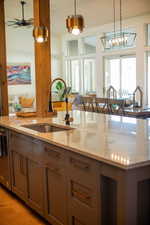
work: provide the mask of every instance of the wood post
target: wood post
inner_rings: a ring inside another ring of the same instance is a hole
[[[48,116],[48,112],[49,100],[51,100],[50,92],[51,74],[51,66],[50,37],[50,0],[33,0],[34,4],[34,25],[37,26],[46,26],[48,30],[49,34],[48,35],[48,41],[44,43],[36,43],[35,41],[35,63],[36,83],[36,106],[37,116],[42,117]]]
[[[5,21],[4,4],[4,0],[0,0],[0,111],[2,115],[8,115],[8,94],[7,79],[6,62],[6,46],[5,29]]]

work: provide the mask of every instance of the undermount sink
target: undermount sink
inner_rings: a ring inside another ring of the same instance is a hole
[[[40,132],[45,133],[52,132],[65,131],[73,129],[74,128],[69,127],[65,127],[57,125],[45,123],[38,123],[34,124],[22,125],[22,127],[26,128]]]

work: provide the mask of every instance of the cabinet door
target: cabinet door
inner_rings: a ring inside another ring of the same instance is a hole
[[[66,192],[66,184],[64,175],[63,170],[64,169],[56,166],[57,165],[50,164],[46,170],[46,175],[47,193],[47,216],[50,222],[55,225],[65,225],[67,224],[66,209],[66,197],[67,199]]]
[[[100,217],[98,209],[100,209],[99,199],[98,192],[99,192],[98,173],[99,166],[96,161],[88,159],[88,158],[75,154],[71,153],[68,153],[68,161],[67,165],[68,169],[67,168],[68,177],[67,175],[68,181],[68,199],[69,225],[99,225],[100,223]]]
[[[20,154],[13,151],[11,152],[12,156],[12,174],[12,188],[13,192],[15,192],[21,199],[26,200],[27,198],[27,181],[26,177],[27,173],[27,162],[25,157],[24,157]]]
[[[28,189],[28,201],[29,205],[33,208],[39,213],[42,215],[44,214],[44,168],[38,163],[31,160],[28,160],[27,167],[27,171]]]
[[[47,205],[46,212],[46,216],[49,222],[54,225],[67,225],[67,212],[66,205],[67,195],[66,186],[65,165],[65,157],[64,150],[52,145],[47,145],[44,147],[45,157],[47,158],[46,169],[46,199]]]

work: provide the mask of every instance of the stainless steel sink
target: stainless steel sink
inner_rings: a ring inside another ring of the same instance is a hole
[[[65,127],[61,126],[52,124],[44,123],[38,123],[34,124],[22,125],[22,127],[34,130],[40,132],[45,133],[52,132],[65,131],[73,129],[73,128],[65,126],[67,127]]]

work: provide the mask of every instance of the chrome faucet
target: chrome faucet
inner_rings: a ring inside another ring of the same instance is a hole
[[[52,90],[52,86],[56,80],[57,82],[58,80],[63,82],[64,86],[64,93],[66,105],[66,114],[64,120],[65,118],[65,121],[66,125],[70,125],[70,121],[71,122],[74,120],[71,118],[70,117],[68,106],[68,95],[71,88],[67,88],[66,82],[61,78],[57,77],[59,78],[55,78],[50,85],[50,96],[49,107],[49,111],[52,112],[53,112],[52,103],[51,94]]]

